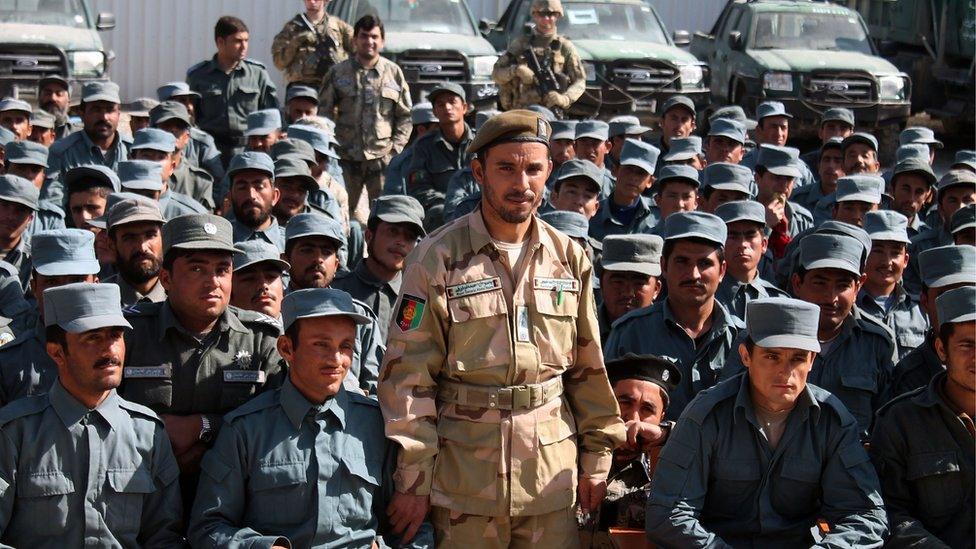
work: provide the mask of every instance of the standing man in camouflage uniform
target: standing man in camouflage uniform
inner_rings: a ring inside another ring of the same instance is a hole
[[[215,29],[216,54],[210,60],[202,61],[188,69],[186,79],[190,89],[202,95],[195,115],[198,127],[213,136],[225,166],[234,154],[243,150],[247,115],[256,110],[278,108],[276,88],[263,64],[247,58],[249,38],[249,31],[244,22],[234,16],[223,16],[216,22]]]
[[[408,141],[412,127],[410,115],[411,101],[408,85],[400,67],[380,55],[384,45],[385,29],[377,16],[365,15],[355,23],[355,55],[330,69],[325,78],[324,88],[321,92],[319,114],[336,121],[335,135],[340,144],[339,153],[349,195],[349,211],[354,211],[365,187],[370,202],[379,196],[383,186],[383,175],[391,159],[402,151]]]
[[[557,34],[557,20],[564,14],[560,0],[533,0],[531,16],[535,25],[531,33],[515,39],[496,63],[491,76],[498,85],[502,110],[524,108],[529,105],[538,104],[565,112],[585,91],[585,71],[576,49],[568,39]],[[529,66],[533,52],[538,59],[540,66],[550,68],[559,86],[558,90],[549,90],[543,94],[539,76]]]
[[[351,26],[337,17],[329,16],[324,9],[329,0],[304,0],[306,12],[298,14],[285,24],[284,28],[275,36],[271,49],[274,64],[283,74],[287,87],[297,84],[307,85],[317,89],[321,86],[323,77],[331,67],[345,60],[353,54],[353,31]]]
[[[581,246],[534,217],[552,166],[548,156],[549,124],[536,113],[515,109],[486,121],[471,144],[473,174],[484,190],[479,208],[421,242],[408,259],[377,390],[389,437],[401,446],[394,478],[397,492],[388,510],[394,530],[410,540],[432,505],[431,517],[440,547],[461,547],[479,539],[479,547],[575,547],[578,543],[574,506],[579,473],[579,502],[583,513],[595,510],[604,496],[613,449],[624,440],[624,428],[603,366],[592,290],[592,267]]]

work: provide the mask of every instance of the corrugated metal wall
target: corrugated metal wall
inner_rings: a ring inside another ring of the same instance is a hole
[[[272,65],[270,53],[270,42],[287,20],[304,7],[299,0],[92,0],[93,10],[114,12],[118,24],[114,30],[101,33],[103,41],[117,56],[111,68],[111,76],[121,87],[124,101],[144,96],[153,97],[158,84],[173,80],[182,80],[188,67],[214,55],[213,25],[221,15],[230,14],[240,17],[251,29],[250,57],[263,62],[282,90],[280,74]],[[710,29],[726,0],[651,0],[670,30],[681,29],[692,31]],[[467,0],[476,18],[498,19],[510,0]]]

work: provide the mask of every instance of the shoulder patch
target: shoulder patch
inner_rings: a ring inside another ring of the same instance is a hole
[[[0,426],[5,425],[19,418],[24,417],[38,413],[46,409],[50,402],[46,394],[41,395],[32,395],[15,400],[0,409]]]
[[[239,407],[226,414],[223,419],[226,423],[230,423],[239,418],[275,406],[279,401],[280,388],[273,391],[267,391],[258,395]]]
[[[408,332],[419,328],[426,308],[426,300],[407,294],[403,294],[400,300],[395,319],[396,324],[402,332]]]

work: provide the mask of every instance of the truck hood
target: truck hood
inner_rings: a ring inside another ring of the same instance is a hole
[[[614,40],[581,39],[572,41],[581,58],[585,60],[644,59],[651,59],[675,63],[688,63],[695,64],[700,62],[693,55],[679,48],[667,45],[648,42],[633,42]]]
[[[865,71],[875,74],[891,74],[900,72],[895,66],[880,57],[854,52],[811,50],[775,50],[748,50],[748,54],[759,63],[770,70],[777,71],[807,72],[817,70],[846,70],[860,72]]]
[[[64,50],[102,50],[102,44],[97,32],[87,28],[80,28],[57,25],[44,25],[13,23],[0,23],[0,42],[21,44],[44,43],[54,45]]]
[[[394,55],[410,49],[433,50],[455,50],[467,56],[496,55],[495,50],[487,40],[480,36],[470,36],[453,34],[420,33],[414,32],[388,32],[385,42],[387,46],[384,51]]]

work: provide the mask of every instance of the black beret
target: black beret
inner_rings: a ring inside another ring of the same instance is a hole
[[[625,379],[634,379],[648,381],[660,386],[669,395],[680,382],[681,375],[676,365],[671,361],[655,355],[638,355],[634,353],[627,353],[621,357],[607,361],[605,365],[611,385]]]

